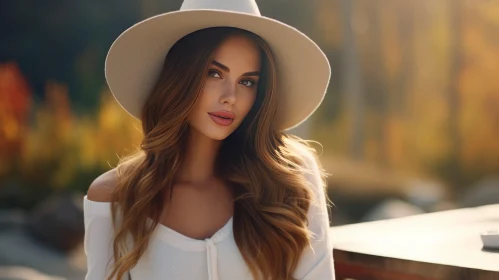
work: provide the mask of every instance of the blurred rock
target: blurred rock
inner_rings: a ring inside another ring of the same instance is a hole
[[[35,240],[22,228],[12,228],[0,232],[0,266],[9,267],[23,267],[30,268],[38,272],[59,277],[63,279],[78,280],[83,280],[85,276],[85,269],[78,268],[74,265],[68,255],[51,247],[45,245]],[[38,278],[10,278],[13,279],[40,279]],[[0,272],[0,280],[4,276]]]
[[[406,198],[410,204],[412,204],[422,209],[427,212],[431,211],[437,204],[445,199],[445,190],[444,186],[436,182],[427,180],[413,180],[404,186],[405,194]]]
[[[25,267],[17,266],[3,266],[5,267],[0,266],[0,280],[64,280],[68,279],[54,276],[47,275],[33,269]]]
[[[26,216],[27,216],[25,212],[21,210],[0,210],[0,231],[14,227],[22,227],[26,225]]]
[[[465,193],[460,202],[460,207],[475,207],[492,204],[499,204],[499,176],[492,177],[486,178],[471,186],[469,190]]]
[[[28,220],[28,229],[33,237],[46,245],[65,252],[68,252],[77,247],[79,243],[83,240],[84,234],[84,225],[82,200],[82,196],[71,194],[57,194],[50,197],[39,204],[34,209]]]
[[[460,207],[454,202],[446,200],[443,200],[434,205],[433,206],[433,207],[429,209],[429,212],[435,212],[452,210]]]
[[[387,199],[376,206],[370,211],[362,218],[362,222],[374,221],[388,219],[399,218],[414,215],[425,213],[422,209],[416,206],[401,200],[397,199]]]

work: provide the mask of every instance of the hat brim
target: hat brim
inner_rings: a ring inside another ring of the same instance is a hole
[[[276,61],[278,84],[279,88],[278,127],[283,130],[294,128],[307,119],[318,107],[323,99],[329,83],[331,72],[329,63],[325,55],[319,47],[303,33],[292,27],[276,20],[266,17],[234,12],[218,10],[189,10],[171,12],[151,17],[132,26],[122,33],[114,42],[110,48],[105,61],[105,77],[112,94],[121,106],[130,114],[136,118],[140,119],[142,107],[147,97],[159,76],[164,58],[171,47],[180,39],[190,33],[205,28],[223,26],[240,28],[255,33],[265,40],[273,51]]]

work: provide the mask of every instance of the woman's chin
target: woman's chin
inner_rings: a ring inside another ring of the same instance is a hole
[[[232,132],[228,130],[230,129],[225,128],[227,129],[210,129],[210,131],[204,131],[205,136],[211,139],[221,141],[227,138],[231,133]]]

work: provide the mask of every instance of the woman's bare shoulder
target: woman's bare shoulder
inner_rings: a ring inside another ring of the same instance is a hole
[[[116,169],[114,168],[97,177],[91,184],[87,192],[87,199],[92,201],[101,202],[111,202],[112,198],[112,192],[115,187],[117,183],[117,176]]]

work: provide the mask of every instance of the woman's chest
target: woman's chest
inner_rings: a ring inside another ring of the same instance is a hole
[[[159,223],[184,235],[193,239],[204,239],[212,236],[221,228],[226,224],[233,215],[233,196],[229,189],[223,186],[199,188],[183,185],[175,187],[172,197],[166,203],[160,217]]]

